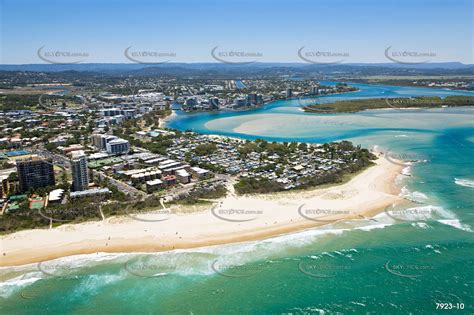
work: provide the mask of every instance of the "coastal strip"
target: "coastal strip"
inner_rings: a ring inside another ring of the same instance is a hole
[[[403,166],[391,163],[387,159],[379,157],[373,166],[355,176],[345,184],[316,189],[259,195],[250,195],[238,196],[232,193],[210,205],[171,207],[172,212],[166,220],[156,221],[135,220],[127,216],[111,217],[104,221],[64,225],[51,229],[39,229],[22,231],[0,237],[1,247],[0,266],[11,266],[39,262],[77,254],[93,254],[99,252],[119,253],[124,252],[154,252],[207,246],[263,239],[316,227],[344,220],[362,219],[374,216],[388,206],[402,200],[394,183],[397,176],[401,173]],[[323,218],[309,219],[301,214],[302,208],[328,212]],[[226,220],[239,212],[254,213],[244,221],[237,215],[235,220]],[[140,218],[153,218],[153,213],[141,214]]]

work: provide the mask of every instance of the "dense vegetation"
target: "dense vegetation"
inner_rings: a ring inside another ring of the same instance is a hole
[[[387,99],[383,98],[339,101],[333,103],[312,105],[303,107],[306,112],[325,113],[352,112],[356,112],[364,110],[390,108],[402,109],[413,108],[438,108],[442,106],[474,106],[474,97],[470,96],[447,96],[446,98],[434,97],[395,98],[391,98]]]
[[[100,220],[101,217],[99,209],[100,205],[97,198],[85,198],[72,201],[66,205],[61,204],[53,205],[50,204],[47,209],[41,209],[41,211],[44,216],[41,215],[38,209],[28,209],[28,200],[25,200],[20,204],[18,209],[13,212],[5,212],[0,218],[0,234],[7,233],[11,233],[19,230],[41,228],[48,228],[50,224],[50,218],[54,219],[52,223],[54,226],[68,223],[77,223],[89,220]]]
[[[243,178],[233,186],[238,194],[257,193],[268,193],[273,192],[280,191],[284,190],[283,185],[279,183],[276,183],[267,179],[247,178]]]
[[[19,230],[39,228],[47,228],[49,224],[49,221],[41,216],[39,214],[37,210],[32,210],[28,209],[27,200],[21,204],[19,209],[14,212],[10,213],[8,212],[3,214],[0,218],[0,234],[11,233]]]
[[[325,184],[340,183],[349,175],[356,173],[372,165],[372,161],[377,157],[365,149],[358,147],[354,147],[350,141],[342,141],[337,143],[331,143],[322,145],[326,153],[326,157],[332,159],[340,159],[345,162],[341,169],[328,171],[313,176],[301,177],[299,180],[299,185],[298,189],[306,189]],[[257,193],[265,193],[276,192],[286,190],[283,184],[263,178],[257,178],[243,177],[233,186],[238,194]],[[249,147],[259,143],[255,149],[261,150],[262,143],[265,147],[271,145],[281,153],[293,153],[299,150],[304,151],[308,150],[306,143],[270,143],[258,139],[256,143],[248,142],[244,145],[243,153]],[[284,162],[285,157],[281,157],[279,161]],[[282,170],[274,170],[277,172]]]
[[[26,110],[31,109],[37,106],[39,101],[38,102],[39,95],[23,94],[8,94],[0,96],[0,110]]]
[[[197,148],[194,149],[194,153],[200,156],[205,156],[210,155],[216,151],[217,149],[217,148],[216,144],[212,143],[208,143],[204,144],[201,144],[195,147]]]
[[[203,202],[202,199],[217,199],[223,197],[227,194],[227,188],[222,184],[208,186],[202,185],[195,187],[188,193],[179,195],[173,202],[181,204],[194,204]]]
[[[387,85],[407,87],[413,86],[417,87],[428,88],[432,88],[439,89],[439,86],[430,86],[430,84],[437,84],[448,83],[455,84],[461,82],[470,82],[472,79],[468,76],[464,77],[462,76],[453,78],[440,76],[438,77],[419,77],[415,76],[411,78],[405,79],[402,77],[394,76],[396,77],[385,76],[387,77],[382,76],[377,78],[350,78],[351,82],[357,82],[371,84]],[[474,90],[474,86],[471,85],[466,87],[459,87],[449,86],[449,89],[470,90],[470,91]]]

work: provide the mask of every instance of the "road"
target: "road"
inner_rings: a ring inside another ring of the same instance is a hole
[[[146,193],[131,186],[121,181],[117,180],[110,176],[106,175],[106,174],[96,170],[93,170],[93,175],[96,176],[101,179],[107,179],[107,181],[121,191],[127,194],[141,197],[142,198],[146,197],[147,195]]]

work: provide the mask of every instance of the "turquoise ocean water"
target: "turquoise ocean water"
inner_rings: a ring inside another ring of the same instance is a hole
[[[205,133],[281,141],[302,141],[318,143],[347,139],[363,146],[391,152],[395,156],[419,161],[405,164],[404,175],[397,179],[404,197],[412,201],[400,215],[384,212],[371,219],[348,221],[260,241],[150,254],[99,254],[75,256],[41,264],[0,269],[0,312],[6,314],[82,314],[86,313],[203,314],[331,314],[335,313],[378,314],[472,314],[474,310],[473,288],[474,262],[474,108],[446,108],[427,110],[380,110],[349,114],[325,115],[303,113],[300,109],[301,100],[273,102],[260,109],[244,112],[206,113],[192,114],[178,113],[168,127]],[[468,92],[415,88],[357,84],[359,92],[323,97],[322,102],[343,99],[378,97],[407,97],[423,95],[474,95]],[[450,310],[436,310],[437,303],[451,303]]]

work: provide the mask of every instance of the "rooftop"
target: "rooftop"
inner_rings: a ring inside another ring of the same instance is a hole
[[[54,189],[56,190],[52,190],[49,194],[49,201],[55,201],[60,200],[62,196],[64,193],[64,189]]]
[[[71,158],[74,159],[78,158],[85,157],[85,154],[83,150],[76,150],[78,151],[73,151],[71,154]]]
[[[164,182],[159,179],[155,179],[155,180],[146,181],[146,184],[151,186],[158,185],[162,184]]]
[[[90,195],[101,194],[110,193],[111,191],[107,188],[94,188],[96,189],[91,189],[82,191],[72,192],[70,193],[70,197],[74,198],[75,197],[85,196]]]
[[[11,151],[4,154],[8,157],[12,157],[26,155],[30,154],[31,153],[25,150],[19,150],[17,151]]]

